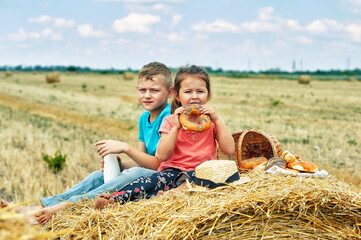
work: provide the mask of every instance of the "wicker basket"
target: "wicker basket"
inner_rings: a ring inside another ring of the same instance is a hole
[[[218,147],[217,156],[218,159],[227,159],[236,161],[240,172],[242,172],[246,170],[240,167],[242,161],[248,159],[258,157],[265,157],[268,159],[274,157],[280,157],[282,153],[282,149],[280,144],[278,140],[269,134],[263,131],[255,129],[249,129],[238,132],[232,134],[235,141],[236,150],[234,154],[230,155],[224,154]]]

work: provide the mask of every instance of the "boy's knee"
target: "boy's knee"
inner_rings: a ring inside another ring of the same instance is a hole
[[[93,172],[86,178],[91,178],[92,180],[103,179],[104,179],[104,173],[100,170],[98,170]]]

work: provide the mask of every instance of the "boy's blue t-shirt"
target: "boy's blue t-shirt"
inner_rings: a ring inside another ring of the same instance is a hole
[[[157,118],[151,123],[149,123],[149,117],[150,115],[149,111],[144,112],[140,117],[138,121],[139,127],[139,131],[138,138],[140,142],[144,142],[147,150],[147,153],[154,156],[156,151],[156,150],[160,137],[159,129],[165,117],[171,114],[171,106],[168,102],[167,104]]]

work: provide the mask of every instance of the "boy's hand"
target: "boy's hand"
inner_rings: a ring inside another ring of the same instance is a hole
[[[181,107],[177,108],[174,112],[174,116],[173,120],[174,126],[172,126],[178,129],[180,129],[182,126],[179,121],[179,116],[183,111],[184,113],[184,107]]]
[[[129,150],[130,146],[127,143],[119,141],[111,140],[102,140],[98,142],[97,142],[93,145],[98,146],[99,146],[97,150],[98,154],[103,158],[107,155],[110,154],[114,154],[125,153]]]
[[[217,121],[219,118],[218,116],[212,107],[208,105],[202,105],[201,109],[200,110],[202,114],[206,114],[210,116],[212,121],[213,122]]]

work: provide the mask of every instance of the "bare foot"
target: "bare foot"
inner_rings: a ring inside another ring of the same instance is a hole
[[[1,199],[0,202],[0,207],[6,207],[10,205],[10,202],[7,201],[3,199]]]
[[[42,207],[40,206],[31,206],[19,205],[13,204],[3,199],[1,199],[0,202],[0,206],[3,207],[11,207],[17,213],[23,214],[27,222],[31,224],[36,224],[37,222],[35,218],[35,215],[38,211],[42,209]]]
[[[114,203],[114,199],[109,196],[111,195],[107,195],[103,196],[103,193],[96,201],[94,208],[95,209],[96,209],[100,210],[104,208],[109,204]]]
[[[44,225],[58,212],[68,205],[68,202],[64,202],[53,206],[44,208],[39,211],[35,214],[37,222],[42,225]]]
[[[165,194],[165,192],[161,190],[157,193],[156,197],[157,196],[161,196]]]

